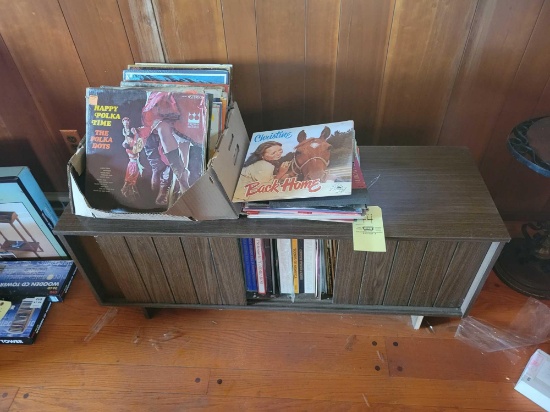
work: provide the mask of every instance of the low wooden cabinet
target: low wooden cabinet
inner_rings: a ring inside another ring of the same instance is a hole
[[[351,224],[307,221],[241,219],[195,222],[109,220],[76,216],[66,209],[54,229],[91,287],[100,303],[106,305],[134,305],[144,307],[224,307],[374,312],[426,316],[465,316],[476,298],[509,235],[467,149],[451,147],[360,147],[361,166],[366,181],[372,183],[369,189],[370,204],[382,207],[387,246],[387,253],[358,252],[353,250]],[[239,243],[241,237],[276,238],[318,238],[339,240],[333,299],[319,300],[298,295],[294,301],[285,296],[269,299],[247,299]]]

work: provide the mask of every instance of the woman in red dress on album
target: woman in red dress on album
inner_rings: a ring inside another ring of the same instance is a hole
[[[197,116],[195,124],[204,123],[200,113],[196,113],[197,109],[196,103],[186,106],[187,102],[193,103],[193,100],[178,98],[172,93],[154,91],[148,93],[147,101],[142,110],[142,127],[138,131],[139,135],[145,139],[154,133],[160,137],[160,145],[159,149],[163,161],[170,166],[178,181],[181,194],[202,174],[203,166],[190,176],[189,163],[191,145],[204,146],[204,129],[196,127],[192,130],[189,126],[192,116]]]

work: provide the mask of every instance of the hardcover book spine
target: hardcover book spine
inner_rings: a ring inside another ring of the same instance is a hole
[[[279,258],[278,254],[277,239],[272,239],[271,243],[272,253],[272,263],[273,271],[272,269],[274,295],[279,295],[281,289],[280,284]]]
[[[241,246],[245,278],[246,287],[247,291],[253,292],[257,292],[255,269],[253,268],[252,261],[250,254],[250,246],[251,238],[240,238]]]
[[[298,239],[297,244],[298,242],[298,267],[299,289],[299,293],[304,293],[305,291],[304,276],[304,239]]]
[[[265,262],[266,286],[266,290],[268,294],[274,294],[273,269],[273,259],[271,243],[273,241],[270,239],[263,239],[264,254]]]
[[[292,265],[293,281],[294,289],[294,293],[299,293],[299,275],[298,244],[298,240],[296,239],[291,239]]]
[[[304,242],[304,293],[316,293],[316,280],[317,244],[317,240],[313,239],[305,239]]]
[[[263,244],[263,240],[259,238],[255,238],[254,241],[255,252],[256,262],[256,269],[258,290],[258,294],[265,295],[266,293],[266,281],[265,264],[265,260]]]
[[[278,259],[279,271],[280,293],[285,294],[290,294],[294,293],[293,276],[292,262],[291,239],[277,239],[277,245]]]

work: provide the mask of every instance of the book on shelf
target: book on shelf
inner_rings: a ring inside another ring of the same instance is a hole
[[[255,133],[253,134],[233,197],[233,202],[301,198],[346,195],[351,194],[355,138],[353,121],[339,122]]]
[[[318,241],[314,239],[303,239],[304,253],[303,251],[304,258],[303,262],[304,282],[304,293],[316,293],[316,283],[318,268],[317,261],[318,263]]]
[[[258,289],[258,294],[262,295],[266,295],[267,293],[266,264],[265,259],[264,244],[263,239],[259,238],[254,238],[254,248],[256,263],[256,274]]]
[[[272,298],[281,295],[291,295],[293,300],[295,295],[300,295],[320,299],[329,297],[332,293],[336,244],[332,241],[317,239],[250,239],[254,245],[255,276],[259,287],[253,291],[249,286],[250,268],[245,265],[244,274],[248,292],[253,292],[252,298]],[[245,248],[243,245],[243,261],[247,261]],[[240,239],[242,245],[244,239]]]
[[[243,258],[243,265],[244,269],[245,277],[246,290],[250,292],[257,292],[258,290],[257,282],[256,277],[256,264],[255,259],[254,248],[252,244],[253,239],[249,238],[240,238],[241,246],[241,250]]]
[[[294,294],[294,280],[292,258],[292,248],[290,239],[277,239],[278,264],[279,270],[280,294]]]
[[[295,294],[300,293],[299,286],[299,269],[298,246],[298,239],[291,239],[291,251],[292,263],[293,285],[293,290]]]
[[[264,251],[265,268],[266,278],[266,291],[268,295],[272,295],[276,293],[275,284],[275,274],[273,264],[273,256],[272,239],[262,239]]]

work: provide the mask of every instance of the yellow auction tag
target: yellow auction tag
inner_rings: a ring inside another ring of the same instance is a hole
[[[358,251],[381,252],[386,252],[386,247],[384,231],[381,208],[377,206],[369,206],[363,219],[354,221],[353,226],[353,240],[354,250]]]

